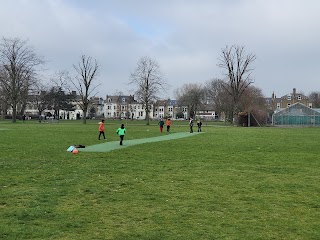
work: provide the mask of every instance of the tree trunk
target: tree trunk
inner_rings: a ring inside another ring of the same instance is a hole
[[[16,104],[17,105],[15,102],[12,107],[13,107],[12,118],[12,122],[15,123],[16,123],[17,111],[16,107],[17,108]]]
[[[146,109],[146,118],[147,122],[146,125],[150,125],[149,111],[148,106]]]
[[[83,114],[83,124],[84,124],[88,123],[86,122],[87,112],[87,107],[84,107]]]

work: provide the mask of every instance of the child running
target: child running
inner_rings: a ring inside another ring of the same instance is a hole
[[[105,129],[104,120],[103,118],[100,123],[99,121],[99,133],[98,140],[100,140],[101,134],[104,138],[104,140],[106,140],[105,133],[104,134]]]
[[[116,133],[117,133],[120,138],[120,145],[123,145],[124,136],[126,132],[126,130],[123,123],[122,125],[121,123],[121,127],[117,129]]]

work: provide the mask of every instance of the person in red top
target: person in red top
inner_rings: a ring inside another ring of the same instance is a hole
[[[100,140],[101,134],[104,138],[104,140],[106,140],[105,133],[104,134],[105,129],[104,120],[103,118],[100,123],[99,121],[99,133],[98,140]]]
[[[169,133],[170,132],[171,120],[169,117],[166,121],[167,132]]]

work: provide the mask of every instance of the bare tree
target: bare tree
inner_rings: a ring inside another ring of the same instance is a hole
[[[263,94],[261,89],[252,85],[247,88],[246,89],[244,92],[240,102],[240,106],[243,111],[249,112],[253,110],[261,110],[266,111],[266,103],[265,98]]]
[[[37,110],[38,110],[39,120],[41,120],[41,116],[45,109],[46,110],[48,106],[48,91],[46,86],[40,83],[35,84],[33,91],[34,90],[33,94],[28,96],[28,100],[29,100],[34,103],[35,103]]]
[[[186,117],[191,117],[193,118],[197,111],[202,106],[205,101],[204,96],[204,89],[201,85],[197,84],[184,84],[181,88],[177,89],[175,93],[178,101],[178,105],[181,106],[186,106],[188,109],[188,116]]]
[[[54,74],[50,79],[51,83],[52,81],[53,86],[57,88],[61,88],[63,92],[64,91],[66,92],[69,91],[70,93],[70,87],[69,83],[71,82],[71,78],[69,72],[65,70],[61,70],[59,71],[54,73]]]
[[[99,66],[97,60],[93,60],[90,56],[88,57],[84,55],[82,55],[80,60],[77,65],[73,65],[73,66],[76,71],[77,75],[75,76],[76,82],[72,81],[73,84],[79,94],[80,98],[80,102],[79,100],[78,103],[83,112],[83,123],[86,124],[86,120],[88,108],[90,103],[90,99],[93,99],[91,98],[97,94],[93,94],[93,91],[100,85],[94,85],[94,80],[97,78]]]
[[[8,101],[11,106],[13,110],[12,118],[12,122],[16,122],[17,112],[17,105],[22,102],[22,100],[26,98],[28,91],[36,79],[36,67],[44,63],[42,59],[39,58],[31,47],[27,45],[27,41],[23,41],[18,38],[9,39],[4,37],[0,45],[0,65],[2,74],[0,76],[0,83],[2,88],[8,95]]]
[[[5,89],[3,85],[4,84],[1,84],[5,77],[6,77],[6,72],[5,74],[4,68],[0,67],[0,101],[0,112],[2,119],[5,119],[7,112],[7,111],[9,107],[9,103],[8,98],[9,100],[9,95],[7,91]]]
[[[166,90],[167,84],[163,79],[162,73],[160,71],[160,67],[158,63],[154,60],[148,57],[143,57],[138,61],[138,65],[135,71],[131,73],[130,80],[130,84],[136,85],[137,89],[135,94],[138,101],[142,103],[145,110],[146,115],[147,125],[149,125],[149,115],[152,103],[158,99],[158,95],[160,90]]]
[[[310,93],[309,96],[310,101],[313,103],[313,108],[319,108],[320,106],[320,92],[318,91],[314,91]]]
[[[232,99],[231,95],[227,92],[224,86],[225,82],[223,80],[219,79],[212,79],[207,82],[205,87],[206,91],[206,95],[208,102],[208,104],[212,105],[215,110],[215,112],[217,112],[219,116],[225,115],[225,120],[229,122],[232,121],[233,117],[233,108]]]
[[[242,125],[249,126],[255,126],[260,125],[266,123],[268,114],[265,98],[263,94],[261,89],[252,85],[246,88],[240,101],[239,105],[242,110],[242,112],[238,115],[242,116],[242,120],[239,121],[238,124],[244,126]]]
[[[62,70],[64,71],[59,71],[54,74],[50,79],[51,83],[53,84],[47,94],[48,106],[49,107],[54,110],[54,115],[56,119],[60,119],[60,110],[72,111],[74,108],[73,104],[76,98],[75,94],[71,92],[69,84],[71,82],[71,78],[68,71]]]
[[[243,93],[248,86],[253,82],[251,78],[251,73],[253,70],[251,67],[251,65],[257,57],[251,53],[247,55],[243,46],[232,45],[231,47],[226,46],[222,51],[222,53],[219,59],[220,63],[217,65],[221,68],[225,69],[226,71],[225,75],[227,79],[225,86],[226,91],[229,93],[232,98],[233,108],[233,114],[236,115],[240,111],[239,106],[240,99]]]

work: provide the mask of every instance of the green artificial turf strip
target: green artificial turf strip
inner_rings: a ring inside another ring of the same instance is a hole
[[[78,148],[79,151],[84,152],[106,152],[114,150],[132,146],[145,143],[157,142],[161,141],[178,139],[179,138],[190,137],[200,133],[201,132],[188,133],[190,132],[181,132],[179,133],[167,134],[165,133],[161,136],[139,139],[132,140],[128,140],[124,139],[123,144],[124,145],[119,145],[119,141],[117,141],[107,142],[90,146],[86,146],[85,148]]]

